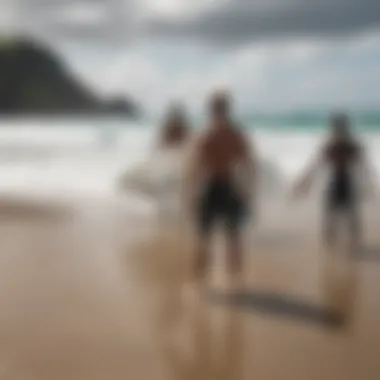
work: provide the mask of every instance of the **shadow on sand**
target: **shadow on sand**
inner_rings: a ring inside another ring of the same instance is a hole
[[[302,245],[302,241],[297,233],[290,234],[286,232],[278,231],[267,233],[258,233],[254,238],[254,242],[255,246],[262,250],[269,250],[279,252],[287,252],[288,250],[300,248]]]
[[[265,314],[270,314],[282,317],[289,317],[298,320],[334,328],[341,327],[346,324],[346,314],[343,312],[335,311],[316,305],[311,304],[308,302],[290,298],[290,297],[278,294],[267,293],[252,291],[240,291],[229,294],[222,293],[215,291],[210,291],[208,295],[211,300],[216,303],[241,308],[248,311],[254,311]]]
[[[366,246],[361,249],[359,254],[355,257],[356,261],[373,262],[380,262],[380,247],[372,246]]]

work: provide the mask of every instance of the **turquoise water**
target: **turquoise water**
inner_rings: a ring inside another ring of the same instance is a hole
[[[306,131],[309,130],[315,131],[328,126],[331,114],[326,112],[315,112],[297,112],[278,114],[255,114],[245,117],[245,124],[249,127],[264,127],[284,130],[301,129]],[[353,112],[347,114],[351,121],[353,127],[360,130],[367,130],[380,131],[380,111],[364,111],[362,112]]]
[[[256,129],[282,132],[289,131],[308,132],[306,131],[316,132],[328,129],[331,113],[326,111],[293,111],[291,112],[273,113],[255,112],[243,114],[236,114],[234,118],[240,123],[243,128],[250,130]],[[58,128],[64,125],[68,129],[75,128],[79,125],[85,125],[94,127],[101,130],[105,129],[103,138],[112,140],[112,134],[117,130],[121,128],[140,128],[144,130],[151,130],[160,127],[163,121],[163,117],[146,117],[139,120],[132,120],[121,117],[110,116],[98,117],[79,116],[72,117],[68,117],[56,119],[37,119],[29,118],[26,120],[17,119],[8,121],[4,119],[0,124],[11,124],[15,126],[29,124],[48,126],[52,128]],[[361,111],[354,111],[347,113],[353,128],[359,131],[374,132],[380,132],[380,105],[379,110]],[[201,128],[208,122],[205,116],[197,116],[189,115],[188,119],[191,126],[195,129]]]
[[[235,114],[235,119],[241,123],[242,127],[249,130],[256,129],[265,129],[273,131],[312,131],[312,132],[324,130],[328,127],[331,113],[326,111],[291,111],[293,112],[273,113],[261,113],[257,112],[239,115]],[[352,127],[360,131],[367,131],[380,132],[380,106],[378,110],[348,112],[347,115],[351,122]],[[145,120],[141,120],[137,122],[133,122],[133,125],[139,124],[148,128],[160,125],[161,118],[148,118]],[[205,117],[194,116],[189,118],[190,122],[194,129],[198,129],[208,122]],[[120,120],[121,124],[126,126],[130,123]]]

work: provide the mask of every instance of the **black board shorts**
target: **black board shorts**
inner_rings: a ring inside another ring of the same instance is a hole
[[[345,211],[351,210],[355,205],[357,200],[354,188],[353,180],[351,176],[347,175],[342,175],[336,176],[332,179],[327,189],[326,196],[326,208],[328,212]]]
[[[248,209],[247,205],[239,194],[232,181],[228,179],[214,179],[207,182],[201,194],[198,207],[198,226],[202,235],[207,235],[218,222],[222,222],[228,233],[234,235],[238,233],[244,222],[248,213]]]
[[[354,231],[358,229],[360,224],[358,199],[353,182],[353,177],[346,175],[344,176],[337,176],[333,178],[327,190],[325,201],[325,217],[324,219],[326,231],[336,227],[337,218],[343,218],[342,221],[349,224]]]

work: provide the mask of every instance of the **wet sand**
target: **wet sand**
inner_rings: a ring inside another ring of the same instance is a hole
[[[366,215],[368,227],[367,242],[360,257],[350,261],[343,255],[329,256],[318,243],[318,214],[307,205],[267,203],[263,205],[255,227],[247,230],[246,251],[245,290],[232,294],[225,291],[224,258],[217,238],[212,274],[209,285],[200,299],[185,297],[183,291],[190,273],[192,237],[175,222],[168,223],[158,222],[151,208],[136,207],[136,202],[123,199],[105,200],[31,201],[2,197],[0,205],[0,379],[21,380],[172,379],[235,379],[378,380],[380,373],[380,304],[378,294],[380,286],[380,243],[378,217],[380,209],[377,204],[367,207]]]

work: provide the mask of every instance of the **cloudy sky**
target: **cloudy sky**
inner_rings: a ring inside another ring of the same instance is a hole
[[[327,107],[332,108],[377,108],[380,104],[380,1],[374,0],[99,0],[0,0],[0,24],[3,33],[24,32],[39,37],[52,46],[64,57],[70,68],[92,87],[104,94],[131,94],[149,110],[156,113],[171,100],[183,99],[192,110],[201,110],[203,101],[209,92],[221,86],[230,88],[234,92],[239,109],[244,112],[260,110]]]

